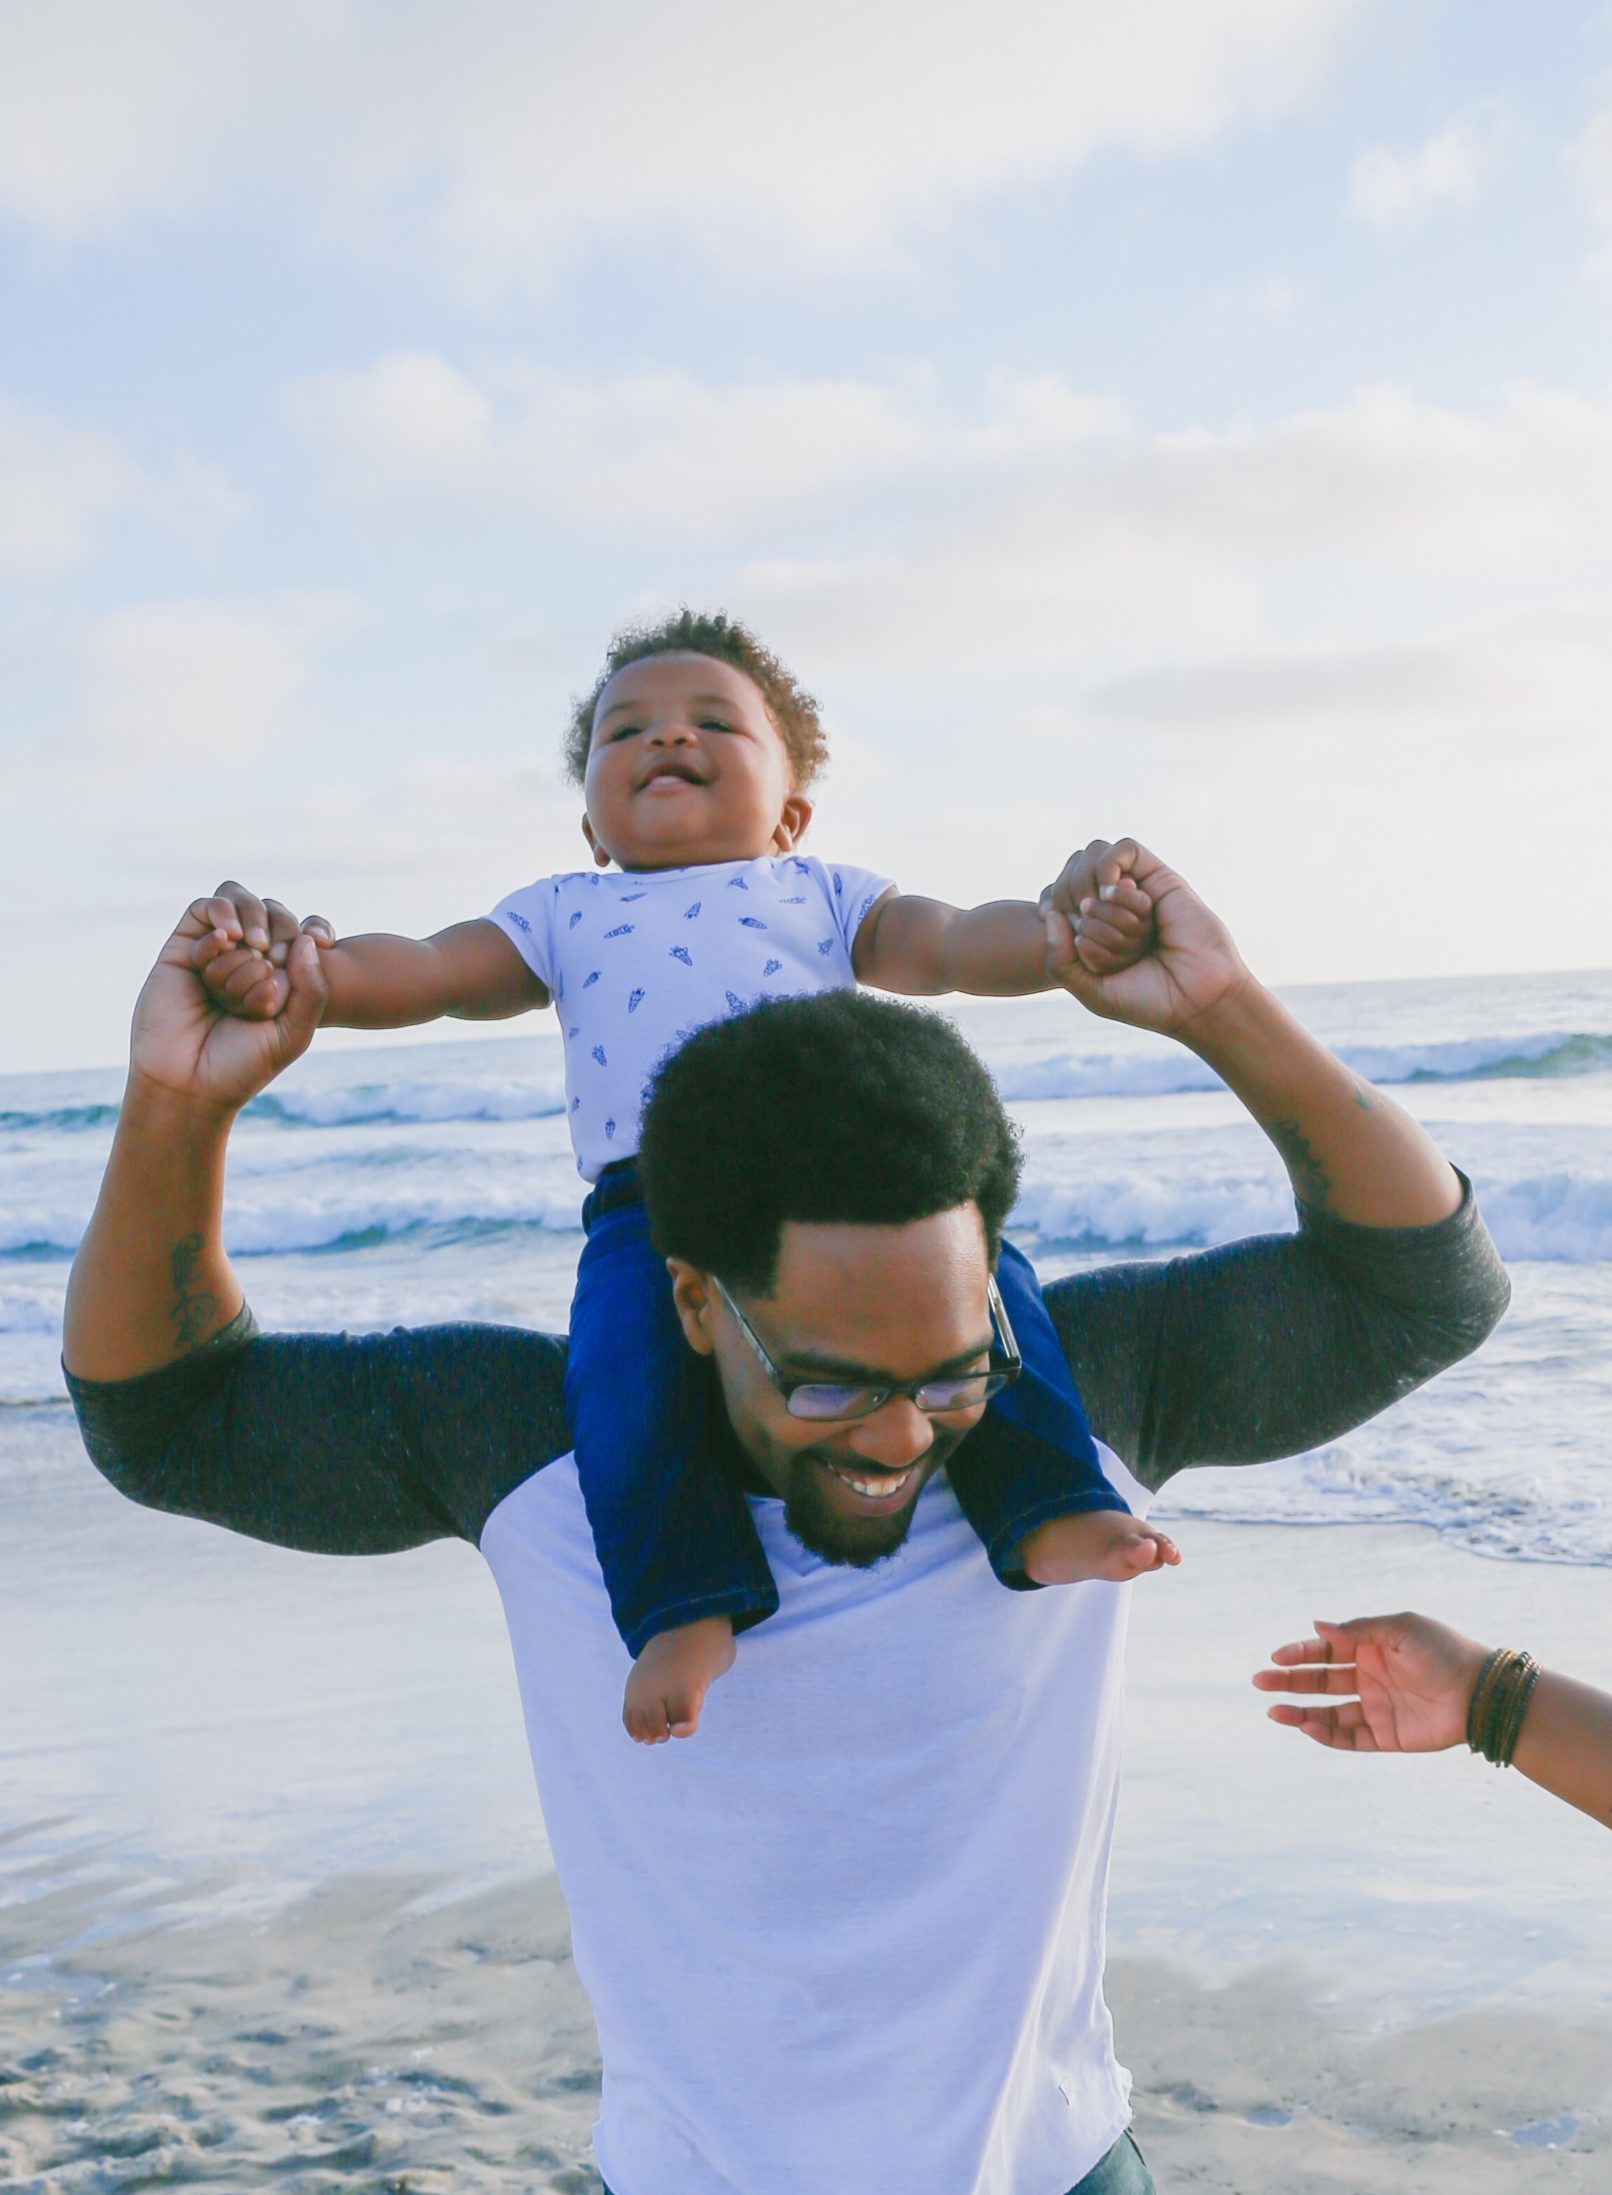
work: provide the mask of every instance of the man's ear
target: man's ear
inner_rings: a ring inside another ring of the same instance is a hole
[[[789,853],[800,842],[810,822],[813,812],[812,802],[803,794],[791,793],[786,800],[772,842],[773,850],[781,855]]]
[[[709,1275],[682,1259],[668,1258],[666,1268],[671,1279],[674,1304],[686,1341],[698,1354],[710,1356],[714,1349],[714,1339],[711,1329],[714,1311],[714,1292]]]
[[[590,819],[585,813],[581,822],[582,833],[593,853],[596,866],[602,869],[610,866],[612,857],[599,843]]]

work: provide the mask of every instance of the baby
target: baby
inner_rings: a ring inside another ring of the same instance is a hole
[[[564,1034],[569,1123],[580,1173],[593,1184],[571,1321],[566,1398],[582,1487],[617,1626],[633,1658],[624,1704],[625,1727],[642,1743],[693,1734],[709,1684],[733,1662],[735,1633],[775,1611],[777,1592],[737,1482],[718,1464],[710,1383],[682,1341],[666,1274],[652,1247],[634,1163],[641,1111],[660,1060],[704,1023],[772,998],[861,983],[904,994],[1024,994],[1052,988],[1048,947],[1066,917],[1025,901],[963,909],[896,891],[884,878],[799,854],[826,748],[814,703],[770,652],[734,620],[689,613],[618,636],[592,693],[576,707],[566,752],[585,793],[584,831],[595,870],[542,879],[507,896],[491,914],[419,940],[371,934],[337,941],[316,921],[333,1025],[384,1029],[450,1016],[495,1019],[553,1003]],[[974,1430],[947,1466],[952,1487],[1004,1584],[1017,1587],[1099,1578],[1122,1581],[1180,1559],[1168,1539],[1132,1516],[1103,1475],[1072,1380],[1029,1264],[1005,1244],[991,1292],[997,1343],[988,1362],[931,1382],[912,1398],[925,1413]],[[1074,857],[1044,901],[1078,913],[1075,948],[1092,974],[1128,966],[1151,943],[1152,905],[1114,855]],[[261,930],[246,935],[226,902],[215,930],[195,948],[202,978],[221,1005],[254,1017],[278,1012],[286,987]],[[791,1383],[791,1414],[845,1422],[885,1406],[884,1390]],[[853,1492],[870,1504],[900,1502],[908,1477],[873,1467]]]

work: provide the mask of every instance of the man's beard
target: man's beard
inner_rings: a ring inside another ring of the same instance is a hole
[[[831,1474],[807,1455],[795,1457],[784,1509],[785,1526],[808,1552],[833,1565],[870,1569],[893,1554],[905,1540],[912,1522],[917,1496],[931,1472],[925,1470],[911,1493],[889,1517],[849,1516],[834,1509],[825,1481]]]

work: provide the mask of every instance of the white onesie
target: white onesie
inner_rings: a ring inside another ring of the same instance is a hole
[[[852,945],[861,921],[890,883],[872,872],[797,855],[645,872],[578,872],[539,879],[503,898],[491,915],[553,998],[564,1038],[569,1124],[580,1173],[591,1182],[608,1163],[637,1153],[642,1107],[660,1061],[702,1027],[767,999],[853,986]]]

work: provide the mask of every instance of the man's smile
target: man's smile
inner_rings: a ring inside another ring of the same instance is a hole
[[[850,1466],[818,1458],[823,1467],[862,1502],[876,1509],[887,1509],[897,1504],[919,1472],[922,1457],[898,1473],[870,1472],[853,1472]]]

